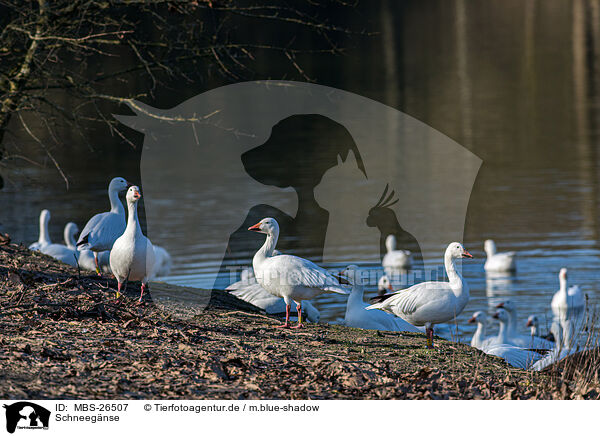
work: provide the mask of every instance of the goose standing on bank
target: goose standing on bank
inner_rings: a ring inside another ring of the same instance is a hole
[[[385,244],[387,251],[383,258],[382,263],[383,268],[388,270],[409,269],[412,263],[411,258],[411,252],[407,250],[396,250],[397,243],[396,238],[392,233],[386,237]]]
[[[583,309],[585,304],[584,296],[580,288],[576,285],[568,287],[567,268],[562,268],[559,273],[559,278],[560,288],[554,295],[552,299],[551,306],[553,313],[557,316],[566,316],[569,311]]]
[[[286,312],[286,305],[283,299],[268,292],[257,282],[255,277],[251,268],[243,269],[241,273],[240,281],[233,283],[225,289],[238,298],[264,310],[268,314],[274,315],[277,314],[282,314]],[[320,321],[320,313],[318,309],[312,305],[309,301],[305,301],[302,305],[302,309],[306,318],[311,322],[316,323]]]
[[[141,302],[148,280],[152,275],[155,264],[155,257],[153,247],[150,241],[142,232],[138,218],[137,210],[138,202],[141,196],[138,186],[131,186],[128,190],[126,196],[128,211],[127,225],[123,234],[115,241],[110,254],[110,266],[113,273],[118,282],[117,298],[119,297],[123,282],[128,280],[141,281],[141,290],[139,302]]]
[[[380,309],[391,313],[416,326],[425,326],[427,338],[427,348],[433,348],[434,324],[444,323],[452,320],[461,313],[469,300],[469,288],[462,276],[456,269],[455,260],[461,258],[470,258],[474,257],[458,242],[453,242],[447,246],[444,257],[444,264],[450,282],[423,282],[406,289],[393,293],[375,297],[371,301],[379,301],[367,307],[367,310]]]
[[[324,293],[332,293],[349,294],[349,288],[341,284],[339,280],[324,269],[306,259],[291,255],[283,254],[276,256],[272,255],[279,237],[279,225],[275,219],[267,217],[247,229],[268,235],[264,244],[253,257],[253,265],[254,273],[258,283],[271,294],[284,299],[286,306],[286,320],[281,328],[290,328],[289,319],[290,310],[292,301],[295,302],[298,315],[298,323],[295,328],[302,328],[301,306],[302,300],[309,300]]]
[[[33,243],[29,245],[29,249],[32,250],[39,251],[43,247],[51,244],[48,229],[48,223],[51,216],[49,210],[45,209],[40,212],[39,221],[39,236],[38,241]]]
[[[78,231],[77,225],[72,222],[68,222],[64,229],[64,237],[65,245],[61,244],[52,244],[43,246],[40,251],[45,254],[50,256],[62,262],[75,267],[77,266],[78,252],[75,243],[75,235]]]
[[[120,177],[116,177],[111,180],[108,189],[108,194],[111,207],[110,211],[94,215],[87,223],[81,233],[77,244],[78,250],[90,250],[93,252],[96,271],[100,276],[100,268],[98,264],[98,253],[103,251],[110,250],[118,237],[123,234],[126,225],[124,208],[119,198],[119,193],[131,186],[126,180]]]
[[[511,300],[506,300],[497,304],[496,308],[500,308],[505,309],[508,319],[507,321],[506,338],[505,342],[522,348],[532,348],[541,350],[553,348],[555,344],[547,340],[537,336],[533,337],[521,334],[517,331],[517,323],[518,321],[516,304]]]
[[[402,319],[388,313],[381,311],[369,311],[365,310],[369,305],[363,301],[364,289],[359,268],[355,265],[349,265],[347,268],[340,272],[340,276],[346,277],[351,285],[352,290],[347,302],[344,324],[349,327],[351,327],[374,330],[419,332],[421,331]]]
[[[489,239],[484,242],[484,247],[487,257],[484,267],[485,271],[490,272],[514,272],[516,269],[516,264],[515,257],[516,255],[515,251],[498,253],[495,242]]]

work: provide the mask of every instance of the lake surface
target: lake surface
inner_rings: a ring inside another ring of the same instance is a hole
[[[568,267],[570,284],[578,284],[588,296],[591,307],[600,303],[600,220],[600,153],[600,22],[596,3],[545,1],[507,1],[469,2],[457,0],[428,2],[372,2],[362,15],[380,34],[355,40],[343,57],[305,58],[307,74],[321,84],[336,87],[374,99],[409,114],[458,142],[483,160],[471,195],[464,230],[464,245],[476,258],[463,262],[464,275],[471,289],[471,301],[458,319],[460,336],[468,338],[475,327],[465,322],[475,310],[490,310],[502,298],[511,297],[518,305],[521,331],[529,314],[537,314],[545,331],[551,325],[550,301],[558,286],[558,270]],[[139,183],[139,152],[101,130],[91,152],[73,134],[73,142],[54,151],[70,178],[69,190],[48,162],[41,168],[18,162],[1,170],[8,181],[0,197],[2,231],[9,232],[15,241],[31,242],[37,239],[37,218],[41,208],[52,210],[50,230],[53,241],[62,240],[62,228],[67,221],[75,221],[81,229],[90,215],[107,209],[106,186],[111,177],[118,175]],[[172,275],[163,279],[178,285],[211,287],[222,264],[222,253],[200,241],[190,240],[171,249],[174,262]],[[508,279],[485,279],[483,240],[493,238],[501,251],[518,251],[518,272]],[[177,217],[166,222],[160,234],[151,235],[155,243],[169,247],[170,238],[185,238],[184,222],[203,219],[203,211],[196,204],[178,202],[168,206],[178,211]],[[321,311],[322,321],[340,322],[345,310],[345,298],[328,294],[312,301]],[[217,81],[203,84],[199,89],[177,91],[159,101],[147,101],[158,107],[174,106],[195,94],[223,84]],[[375,268],[379,263],[349,237],[344,241],[349,261],[361,260],[361,266]],[[262,244],[259,236],[244,249],[229,255],[234,263],[249,266],[253,252]],[[285,242],[288,251],[318,259],[318,248],[291,239]],[[444,246],[421,246],[428,266],[441,265]],[[38,150],[16,129],[10,141],[22,142],[23,151],[43,160]],[[281,62],[267,56],[258,68],[259,77],[272,77],[269,61],[281,69]],[[219,186],[217,195],[226,195],[238,186]],[[133,142],[141,147],[143,136],[129,132]],[[374,286],[366,291],[366,297],[376,294]],[[224,287],[228,284],[221,278],[216,287]],[[307,132],[307,140],[321,132]],[[354,14],[349,22],[361,22]],[[343,262],[325,267],[342,267]]]

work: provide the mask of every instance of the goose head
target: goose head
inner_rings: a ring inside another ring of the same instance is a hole
[[[500,308],[494,313],[493,318],[494,318],[499,320],[501,324],[507,324],[509,319],[508,312],[504,309]]]
[[[532,335],[536,335],[537,329],[539,325],[538,317],[535,315],[530,315],[527,320],[526,327],[530,327]]]
[[[127,202],[133,204],[137,203],[142,196],[140,192],[140,191],[139,187],[135,186],[130,186],[127,192],[126,196]]]
[[[513,312],[516,310],[516,306],[514,302],[511,300],[506,300],[501,302],[496,305],[496,308],[500,308],[504,309],[509,312]]]
[[[68,222],[70,223],[67,223],[64,229],[64,235],[63,233],[65,245],[70,246],[74,246],[75,244],[75,236],[79,230],[77,225],[72,222]]]
[[[51,215],[49,210],[45,209],[40,212],[40,222],[46,225],[50,221]]]
[[[445,256],[453,259],[458,258],[473,258],[473,256],[465,249],[461,243],[457,242],[451,242],[445,251]]]
[[[278,234],[279,232],[279,226],[277,222],[274,218],[266,217],[268,218],[264,218],[256,224],[248,228],[248,230],[269,235]]]
[[[351,285],[362,285],[363,283],[362,274],[360,269],[357,265],[348,265],[345,269],[339,272],[339,275],[347,279]]]
[[[385,241],[385,245],[388,252],[394,251],[396,248],[396,237],[392,234],[391,234],[387,236]]]
[[[567,290],[567,268],[562,268],[559,273],[559,280],[561,289]]]
[[[474,323],[483,324],[485,325],[487,321],[487,315],[482,311],[478,311],[474,313],[473,313],[472,317],[468,320],[468,323]]]
[[[393,291],[393,288],[391,282],[387,276],[388,275],[383,275],[378,281],[378,295],[383,295],[387,293],[389,291]]]
[[[114,177],[109,184],[109,192],[121,192],[132,186],[132,184],[128,183],[124,178],[120,177]]]
[[[484,242],[484,251],[486,252],[487,256],[492,256],[497,253],[496,252],[497,250],[496,245],[494,241],[490,239],[489,239]]]

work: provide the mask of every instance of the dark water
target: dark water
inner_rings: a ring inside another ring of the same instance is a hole
[[[600,302],[599,184],[600,68],[600,5],[598,1],[468,1],[396,2],[389,0],[361,5],[363,14],[349,14],[349,21],[380,31],[376,36],[354,38],[344,57],[304,56],[305,71],[320,84],[341,88],[380,101],[413,116],[460,143],[483,160],[469,204],[463,244],[477,258],[464,262],[464,273],[471,289],[471,300],[458,321],[461,331],[467,336],[473,328],[465,322],[472,312],[490,307],[504,295],[517,301],[523,328],[528,314],[537,314],[543,322],[550,319],[549,303],[558,286],[558,270],[567,266],[571,283],[580,285],[594,305]],[[0,197],[2,230],[10,233],[14,240],[28,242],[37,239],[37,216],[42,207],[52,210],[50,230],[53,240],[60,240],[64,223],[74,221],[82,228],[90,214],[107,210],[106,184],[115,174],[139,182],[139,152],[102,130],[98,135],[92,152],[72,133],[73,141],[57,149],[57,156],[71,179],[69,191],[48,161],[44,169],[16,163],[2,170],[8,183]],[[223,260],[201,241],[191,241],[172,253],[175,262],[169,282],[195,286],[211,286]],[[500,251],[518,251],[518,273],[509,280],[487,280],[483,270],[483,240],[494,238]],[[337,296],[323,296],[315,301],[326,321],[338,321],[345,311],[345,301]],[[197,93],[225,83],[204,83],[197,90],[179,90],[150,102],[159,108],[176,104]],[[256,67],[260,78],[277,77],[285,66],[266,53]],[[165,223],[165,231],[153,238],[156,244],[167,245],[170,236],[179,233],[178,219]],[[23,153],[43,158],[16,128],[9,140],[22,143]],[[192,214],[201,218],[193,204],[174,204],[182,221]],[[251,248],[231,256],[241,263],[250,263]],[[361,257],[361,248],[347,239],[349,257]],[[425,252],[441,258],[444,247],[420,247]],[[141,145],[142,136],[129,132],[134,143]],[[376,259],[364,259],[364,266],[377,266]],[[237,187],[222,186],[223,193]],[[303,247],[303,253],[311,254],[310,247]]]

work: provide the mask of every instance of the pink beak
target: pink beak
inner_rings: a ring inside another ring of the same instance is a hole
[[[259,231],[261,230],[260,226],[261,224],[260,222],[248,228],[249,231]]]
[[[465,258],[473,258],[473,257],[469,252],[465,250],[462,254],[462,257]]]

